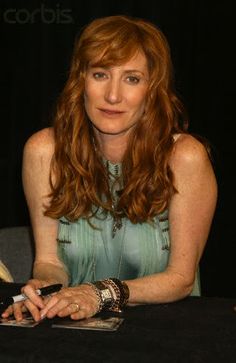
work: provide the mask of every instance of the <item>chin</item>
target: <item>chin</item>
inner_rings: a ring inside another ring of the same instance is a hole
[[[95,130],[95,132],[101,133],[105,135],[120,135],[128,133],[133,129],[136,123],[131,125],[122,127],[120,125],[115,127],[115,125],[99,125],[93,124],[93,126]]]
[[[116,135],[121,134],[127,131],[128,129],[129,128],[113,127],[108,127],[104,125],[105,126],[97,125],[93,124],[93,126],[97,132],[104,134],[111,135]]]
[[[96,128],[98,132],[103,134],[106,135],[118,135],[126,132],[126,130],[118,129],[120,130],[114,129],[116,130],[112,129],[102,129]]]

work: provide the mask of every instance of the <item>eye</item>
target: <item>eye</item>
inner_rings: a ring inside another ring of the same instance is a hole
[[[128,83],[133,84],[138,84],[140,80],[137,76],[129,76],[125,79],[127,79]]]
[[[106,78],[106,74],[103,72],[94,72],[93,74],[93,78],[97,80],[101,80]]]

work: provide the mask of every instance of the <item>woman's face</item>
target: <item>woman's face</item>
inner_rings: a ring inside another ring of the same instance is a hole
[[[85,107],[87,114],[93,125],[95,132],[99,134],[116,135],[126,135],[136,124],[144,113],[146,96],[148,85],[148,73],[147,60],[143,53],[139,52],[131,59],[122,65],[109,67],[89,66],[86,73],[85,84]]]

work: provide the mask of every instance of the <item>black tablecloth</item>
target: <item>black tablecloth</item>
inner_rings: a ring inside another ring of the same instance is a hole
[[[124,321],[117,331],[113,332],[61,329],[55,329],[51,328],[52,321],[48,320],[33,328],[0,327],[0,362],[64,362],[120,362],[195,363],[209,363],[213,362],[236,363],[236,312],[232,309],[236,303],[236,299],[210,298],[198,298],[190,297],[181,301],[169,304],[129,307],[123,312]]]

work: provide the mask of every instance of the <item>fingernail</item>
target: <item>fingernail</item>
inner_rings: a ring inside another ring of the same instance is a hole
[[[40,318],[41,320],[45,318],[46,317],[46,313],[42,312],[40,314]]]

